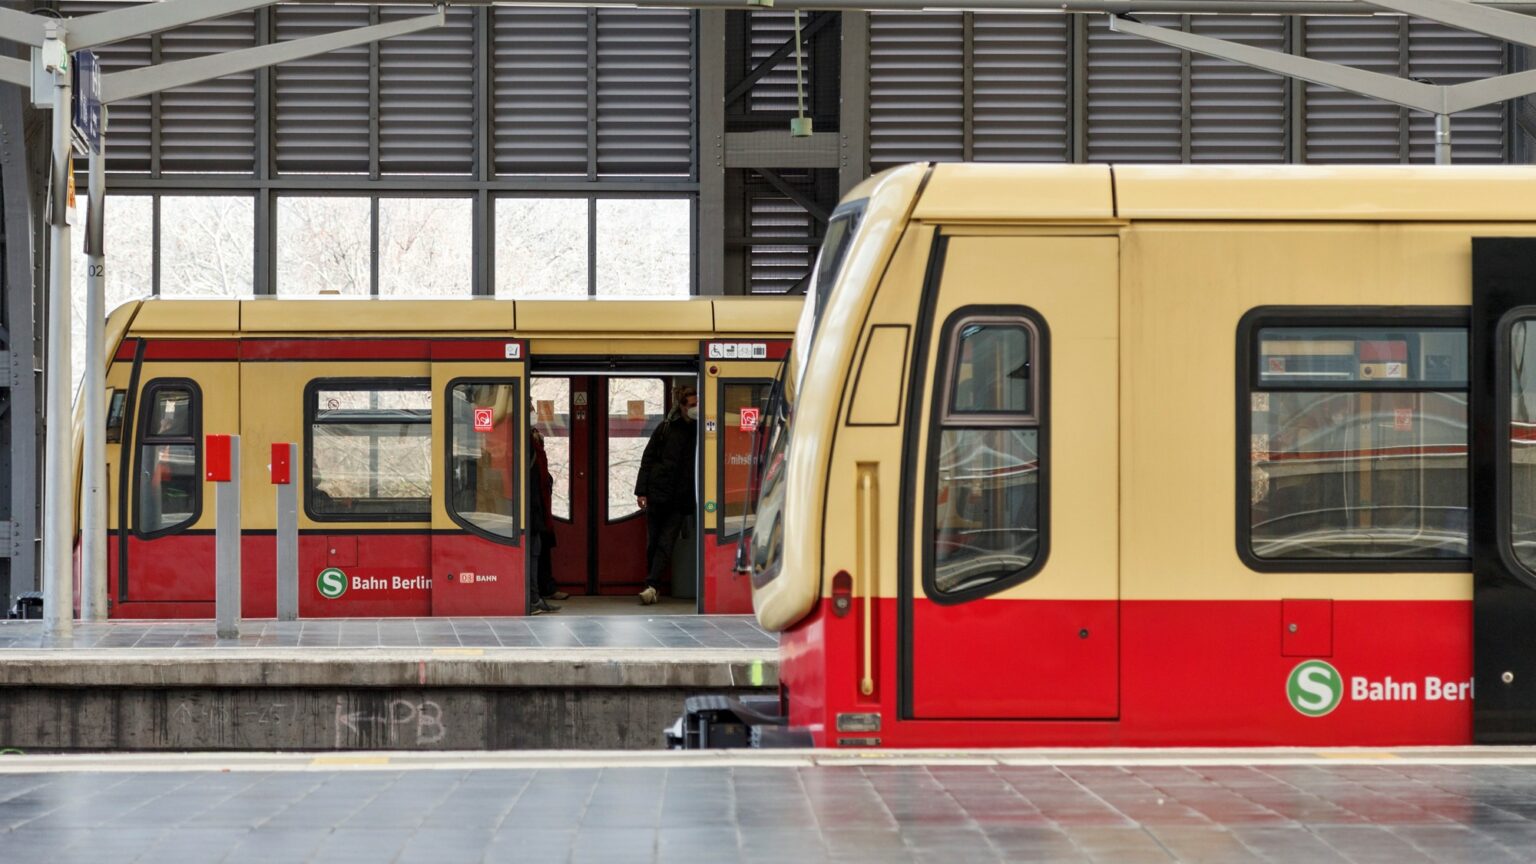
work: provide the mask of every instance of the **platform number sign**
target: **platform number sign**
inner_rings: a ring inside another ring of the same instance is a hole
[[[342,570],[333,567],[322,570],[318,575],[316,584],[319,592],[326,599],[338,599],[347,591],[348,583],[346,575]]]
[[[740,409],[740,427],[741,431],[748,432],[755,431],[758,426],[760,409],[753,407],[745,407]]]
[[[1333,711],[1342,700],[1344,693],[1343,677],[1332,665],[1324,660],[1306,660],[1294,667],[1288,678],[1286,688],[1287,696],[1294,709],[1307,717],[1321,717]]]
[[[489,408],[475,408],[473,414],[473,427],[475,432],[482,433],[488,433],[493,431],[494,423],[493,409]]]

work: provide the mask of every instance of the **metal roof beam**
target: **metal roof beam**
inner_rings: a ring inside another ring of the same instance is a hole
[[[1367,0],[1370,4],[1388,10],[1418,17],[1459,29],[1477,33],[1520,45],[1536,47],[1536,21],[1530,17],[1501,9],[1477,6],[1467,0]]]
[[[162,2],[149,2],[68,19],[65,24],[69,34],[66,41],[71,51],[87,49],[174,28],[201,21],[275,4],[278,0],[162,0]]]
[[[128,70],[103,76],[101,80],[102,103],[110,103],[333,51],[442,26],[447,18],[441,5],[435,13],[391,22],[225,52],[187,60]]]
[[[0,7],[0,38],[34,46],[41,47],[47,37],[48,24],[58,24],[57,20],[25,13],[6,7]]]

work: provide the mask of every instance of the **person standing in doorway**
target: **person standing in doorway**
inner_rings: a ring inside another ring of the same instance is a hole
[[[653,433],[644,451],[635,486],[636,501],[647,517],[647,571],[646,586],[639,595],[642,605],[657,603],[664,581],[669,579],[674,549],[695,507],[695,459],[697,438],[698,398],[696,387],[684,384],[675,387],[672,409]]]
[[[550,599],[566,599],[569,595],[559,591],[552,574],[552,550],[555,545],[551,508],[553,489],[553,478],[550,470],[542,433],[535,427],[536,415],[530,412],[530,447],[529,520],[528,533],[536,599],[532,605],[532,614],[557,612],[561,607],[550,604]]]

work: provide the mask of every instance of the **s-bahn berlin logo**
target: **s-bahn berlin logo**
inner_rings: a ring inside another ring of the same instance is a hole
[[[1324,661],[1315,659],[1302,662],[1293,669],[1288,678],[1286,688],[1287,697],[1295,710],[1308,717],[1321,717],[1333,711],[1342,701],[1344,694],[1344,683],[1341,675],[1332,665]]]
[[[327,599],[339,599],[348,589],[348,580],[346,574],[340,569],[332,567],[323,570],[317,575],[317,589],[322,596]]]

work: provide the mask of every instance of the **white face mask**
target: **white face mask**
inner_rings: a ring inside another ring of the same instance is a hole
[[[686,409],[686,414],[689,419],[695,421],[698,419],[699,411],[698,407],[694,406]]]

